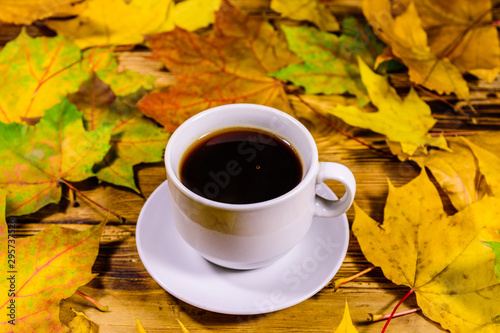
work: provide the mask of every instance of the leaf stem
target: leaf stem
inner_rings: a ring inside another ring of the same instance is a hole
[[[478,178],[477,181],[475,191],[475,201],[478,201],[479,197],[479,193],[481,184],[483,180],[484,176],[483,174],[479,174],[477,178]]]
[[[369,148],[385,155],[393,157],[393,155],[381,149],[375,147],[357,138],[346,132],[332,122],[323,115],[303,99],[301,97],[298,93],[294,95],[300,100],[311,110],[321,119],[324,121],[336,130],[347,137]]]
[[[430,96],[431,97],[436,99],[444,103],[449,106],[454,110],[463,115],[467,116],[461,109],[457,109],[456,106],[451,103],[441,96],[426,89],[420,85],[410,82],[411,85],[415,88]]]
[[[59,181],[67,186],[76,193],[83,197],[83,198],[87,200],[98,207],[117,217],[121,223],[125,222],[125,218],[124,218],[117,213],[103,206],[90,198],[84,194],[70,183],[64,179],[60,178]]]
[[[182,322],[178,319],[176,319],[178,323],[181,328],[183,333],[189,333],[188,329],[186,328]]]
[[[346,278],[342,278],[335,280],[334,285],[334,291],[335,291],[343,284],[351,281],[371,271],[376,268],[376,266],[372,266],[358,273],[353,275]]]
[[[384,333],[385,332],[387,327],[391,320],[395,315],[396,311],[401,304],[412,294],[413,294],[414,290],[412,289],[410,289],[410,290],[398,303],[393,310],[391,314],[388,318],[381,332],[382,333]]]
[[[378,321],[385,320],[390,318],[390,315],[387,314],[383,315],[377,315],[370,313],[369,312],[369,316],[368,320],[372,322]],[[394,314],[392,317],[397,317],[402,316],[420,311],[422,309],[418,308],[414,308],[406,311],[395,313]]]
[[[99,303],[95,300],[89,296],[77,290],[75,293],[76,294],[82,297],[90,302],[99,310],[103,312],[109,312],[109,308],[108,306],[104,306]]]

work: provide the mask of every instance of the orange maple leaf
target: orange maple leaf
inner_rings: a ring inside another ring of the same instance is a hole
[[[148,37],[148,44],[153,51],[153,57],[162,61],[176,76],[176,83],[166,91],[155,92],[148,95],[137,104],[144,114],[153,118],[165,127],[167,131],[172,131],[186,119],[200,111],[218,105],[233,103],[251,103],[267,105],[285,111],[290,111],[289,102],[281,82],[266,75],[298,60],[287,48],[286,41],[266,20],[247,16],[237,9],[224,3],[216,15],[215,28],[209,36],[205,37],[177,28],[173,31]]]

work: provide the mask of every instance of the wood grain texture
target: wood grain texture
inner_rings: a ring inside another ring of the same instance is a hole
[[[110,312],[99,312],[89,302],[76,295],[60,303],[63,311],[71,308],[83,312],[100,326],[101,332],[136,332],[136,318],[140,320],[146,332],[181,332],[177,318],[192,332],[334,332],[342,317],[345,302],[348,302],[352,318],[359,332],[373,333],[381,331],[384,322],[369,323],[368,313],[389,314],[398,301],[408,292],[408,288],[395,285],[385,278],[378,268],[334,291],[332,282],[311,298],[293,307],[269,314],[254,316],[235,316],[218,314],[196,308],[171,296],[154,281],[145,269],[139,257],[135,243],[135,225],[142,207],[149,196],[166,178],[163,163],[136,166],[135,171],[141,194],[90,179],[75,185],[86,196],[121,215],[125,223],[111,216],[102,237],[100,251],[92,271],[100,275],[80,290],[110,308]],[[322,160],[342,162],[354,172],[358,184],[355,202],[377,221],[383,221],[383,209],[386,199],[388,178],[397,186],[404,185],[419,173],[419,169],[412,163],[399,161],[394,157],[368,148],[338,133],[320,118],[309,117],[303,120],[315,135]],[[491,83],[470,80],[471,104],[460,104],[463,110],[462,115],[431,94],[420,91],[420,95],[431,104],[434,116],[439,120],[434,130],[447,132],[493,130],[500,130],[500,78]],[[77,205],[70,199],[72,195],[65,188],[63,200],[58,204],[52,204],[29,216],[16,217],[18,237],[33,235],[53,222],[72,228],[82,229],[106,219],[106,213],[77,194]],[[174,82],[174,78],[164,70],[161,64],[148,58],[150,53],[143,50],[117,52],[121,68],[157,76],[157,87],[165,87]],[[443,332],[440,326],[417,313],[392,320],[388,332]],[[354,236],[351,234],[348,253],[335,278],[347,277],[371,266],[364,257]],[[242,0],[231,2],[252,14],[272,18],[278,16],[269,9],[269,0]],[[338,15],[360,15],[361,0],[327,1],[328,7]],[[382,151],[389,152],[383,137],[368,131],[349,128],[351,134]],[[16,36],[21,27],[0,24],[0,43],[4,44]],[[392,83],[403,93],[410,87],[405,73],[391,76]],[[309,111],[298,99],[292,98],[292,104],[298,115]],[[400,311],[417,307],[415,297],[411,296],[401,307]],[[28,29],[35,34],[48,34],[44,29],[34,26]],[[334,191],[341,194],[343,190],[338,184],[328,183]],[[352,224],[354,215],[352,207],[346,215]],[[443,197],[447,210],[452,211],[449,201]],[[335,119],[329,119],[340,126],[346,126]],[[474,105],[475,113],[469,106]],[[198,283],[203,284],[203,276]]]

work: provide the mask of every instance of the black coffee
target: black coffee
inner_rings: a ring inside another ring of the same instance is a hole
[[[192,145],[185,154],[181,162],[180,171],[180,177],[183,184],[194,192],[206,198],[220,202],[236,204],[246,204],[260,202],[275,198],[291,190],[301,181],[303,172],[301,161],[293,147],[285,140],[273,134],[261,130],[249,128],[232,128],[222,130],[206,135]]]

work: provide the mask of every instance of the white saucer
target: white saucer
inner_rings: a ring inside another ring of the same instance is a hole
[[[315,218],[309,232],[301,242],[282,258],[269,266],[253,270],[238,271],[227,269],[214,265],[203,258],[179,236],[171,220],[171,216],[168,183],[164,182],[150,196],[141,210],[136,226],[136,242],[139,255],[148,272],[170,294],[183,301],[199,308],[219,313],[245,315],[260,314],[280,310],[302,302],[320,291],[333,277],[339,269],[346,255],[349,239],[349,229],[346,215],[334,218]],[[316,190],[320,195],[331,198],[336,197],[326,185]]]

